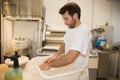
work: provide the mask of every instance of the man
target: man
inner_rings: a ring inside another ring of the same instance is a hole
[[[61,15],[63,19],[65,24],[68,26],[68,30],[67,30],[65,35],[64,38],[64,43],[62,44],[61,45],[59,49],[56,54],[55,54],[52,56],[41,65],[40,66],[41,69],[44,70],[51,69],[49,68],[56,67],[61,67],[69,64],[74,62],[74,63],[78,64],[82,67],[86,69],[84,70],[87,74],[87,68],[89,56],[89,45],[91,38],[91,32],[89,28],[82,23],[81,23],[80,19],[81,15],[81,10],[79,6],[75,3],[71,2],[66,4],[61,8],[59,12]],[[84,78],[80,78],[83,80],[87,80],[86,79],[84,74]],[[62,56],[60,55],[65,54]]]

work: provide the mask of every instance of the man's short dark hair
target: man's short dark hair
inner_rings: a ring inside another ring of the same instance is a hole
[[[60,7],[59,14],[63,15],[66,11],[68,11],[69,15],[73,17],[73,16],[76,12],[78,15],[79,20],[80,19],[81,13],[81,9],[76,3],[73,2],[65,4],[61,9]]]

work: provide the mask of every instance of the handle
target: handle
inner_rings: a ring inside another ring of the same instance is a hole
[[[42,46],[45,46],[46,42],[46,38],[45,40],[46,36],[46,33],[48,26],[49,25],[45,24],[43,30],[42,42]]]

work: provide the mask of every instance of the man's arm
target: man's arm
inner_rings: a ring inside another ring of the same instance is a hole
[[[59,50],[57,51],[56,55],[59,56],[64,53],[65,49],[65,44],[63,42],[60,46]]]
[[[48,69],[52,67],[59,67],[67,65],[75,61],[78,56],[79,56],[80,52],[79,52],[75,50],[71,50],[66,54],[51,62],[47,63],[46,63],[43,65],[39,67],[43,70],[44,70]]]
[[[49,58],[49,59],[44,62],[47,63],[57,59],[60,55],[64,53],[65,48],[65,44],[63,44],[65,43],[61,44],[59,50],[56,52],[58,53],[56,53]],[[43,64],[44,64],[44,63],[43,62]]]

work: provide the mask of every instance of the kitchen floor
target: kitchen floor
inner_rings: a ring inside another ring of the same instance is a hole
[[[107,79],[105,78],[98,78],[95,80],[119,80],[117,78],[109,77]]]

